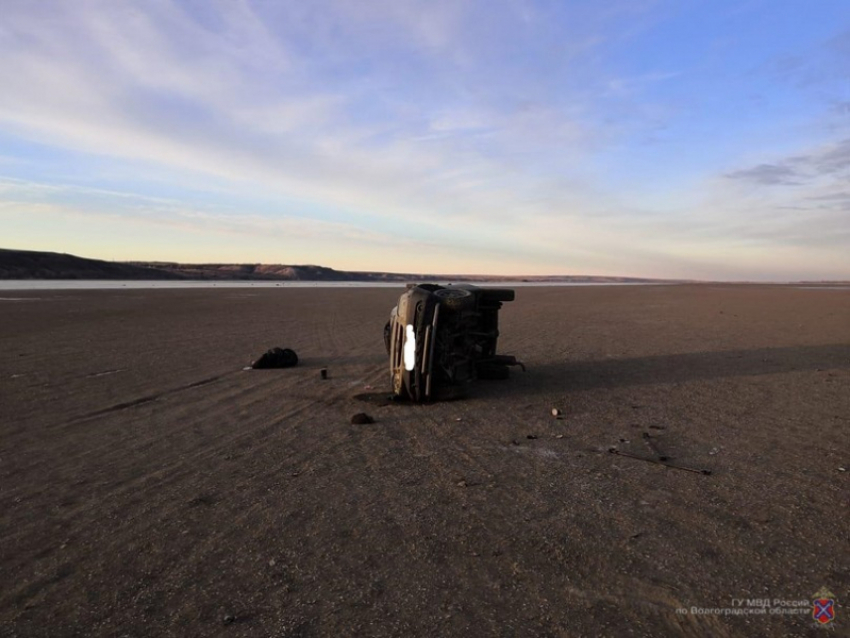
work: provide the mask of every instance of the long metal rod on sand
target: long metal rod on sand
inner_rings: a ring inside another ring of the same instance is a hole
[[[670,468],[698,474],[707,475],[711,475],[711,470],[690,468],[671,464],[654,459],[651,459],[623,452],[612,447],[608,451],[613,454],[664,466]]]

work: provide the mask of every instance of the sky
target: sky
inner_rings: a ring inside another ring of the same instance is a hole
[[[341,269],[445,274],[588,275],[763,281],[850,279],[850,4],[845,0],[221,0],[0,0],[0,247],[65,252],[100,259],[196,262],[314,264]]]

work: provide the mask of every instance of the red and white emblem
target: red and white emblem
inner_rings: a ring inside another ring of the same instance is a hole
[[[821,625],[825,625],[831,622],[835,619],[835,605],[834,594],[823,588],[814,595],[812,615],[815,621]]]

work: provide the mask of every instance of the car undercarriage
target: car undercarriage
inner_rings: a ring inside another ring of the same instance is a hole
[[[515,293],[510,289],[477,287],[469,284],[446,286],[435,284],[411,284],[393,309],[384,331],[385,344],[388,352],[393,393],[395,397],[418,402],[455,398],[463,394],[471,382],[477,379],[503,379],[508,377],[510,366],[522,365],[513,356],[496,354],[496,348],[499,335],[498,313],[504,302],[514,301]]]

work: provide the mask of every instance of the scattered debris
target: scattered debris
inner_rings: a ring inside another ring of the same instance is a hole
[[[553,407],[551,410],[551,412],[552,416],[557,418],[557,417],[561,416],[561,413],[559,409]]]
[[[613,454],[664,466],[669,468],[706,475],[711,475],[711,470],[703,469],[698,469],[675,465],[656,459],[643,457],[623,452],[612,446],[608,451]]]
[[[717,447],[713,447],[711,451],[709,451],[709,455],[715,455],[719,453],[720,449]]]
[[[642,435],[643,440],[659,461],[665,461],[669,460],[669,456],[665,455],[658,449],[657,445],[654,440],[649,433],[645,432]]]
[[[207,494],[203,494],[193,498],[188,501],[188,505],[191,507],[202,506],[210,506],[215,504],[216,500],[213,496]]]
[[[395,404],[394,397],[386,392],[369,392],[365,393],[361,393],[353,396],[354,399],[372,404],[377,407],[383,407]]]
[[[558,434],[553,437],[557,439],[561,439],[565,436],[562,434]]]
[[[115,374],[126,371],[126,369],[111,369],[103,371],[92,373],[87,375],[87,378],[99,377],[104,376]],[[22,376],[20,375],[13,375],[13,379],[17,376]]]
[[[520,444],[518,440],[514,439],[511,442],[512,445],[519,446]]]
[[[529,434],[525,437],[530,440],[534,440],[538,438],[538,436],[533,434]]]
[[[843,467],[838,467],[838,471],[842,472],[846,472],[846,468],[842,466]]]
[[[320,376],[322,380],[324,380],[328,379],[328,372],[327,368],[324,368],[320,369]]]
[[[294,350],[287,348],[282,348],[276,347],[269,350],[252,364],[252,369],[265,369],[294,367],[298,362],[298,357]]]
[[[660,430],[666,429],[665,426],[654,425],[650,425],[649,428],[649,429],[653,429]]]
[[[225,625],[229,625],[234,623],[237,619],[235,615],[230,614],[226,614],[223,619],[223,624]]]
[[[373,424],[375,421],[371,416],[365,413],[358,413],[351,417],[351,423],[357,425]]]

